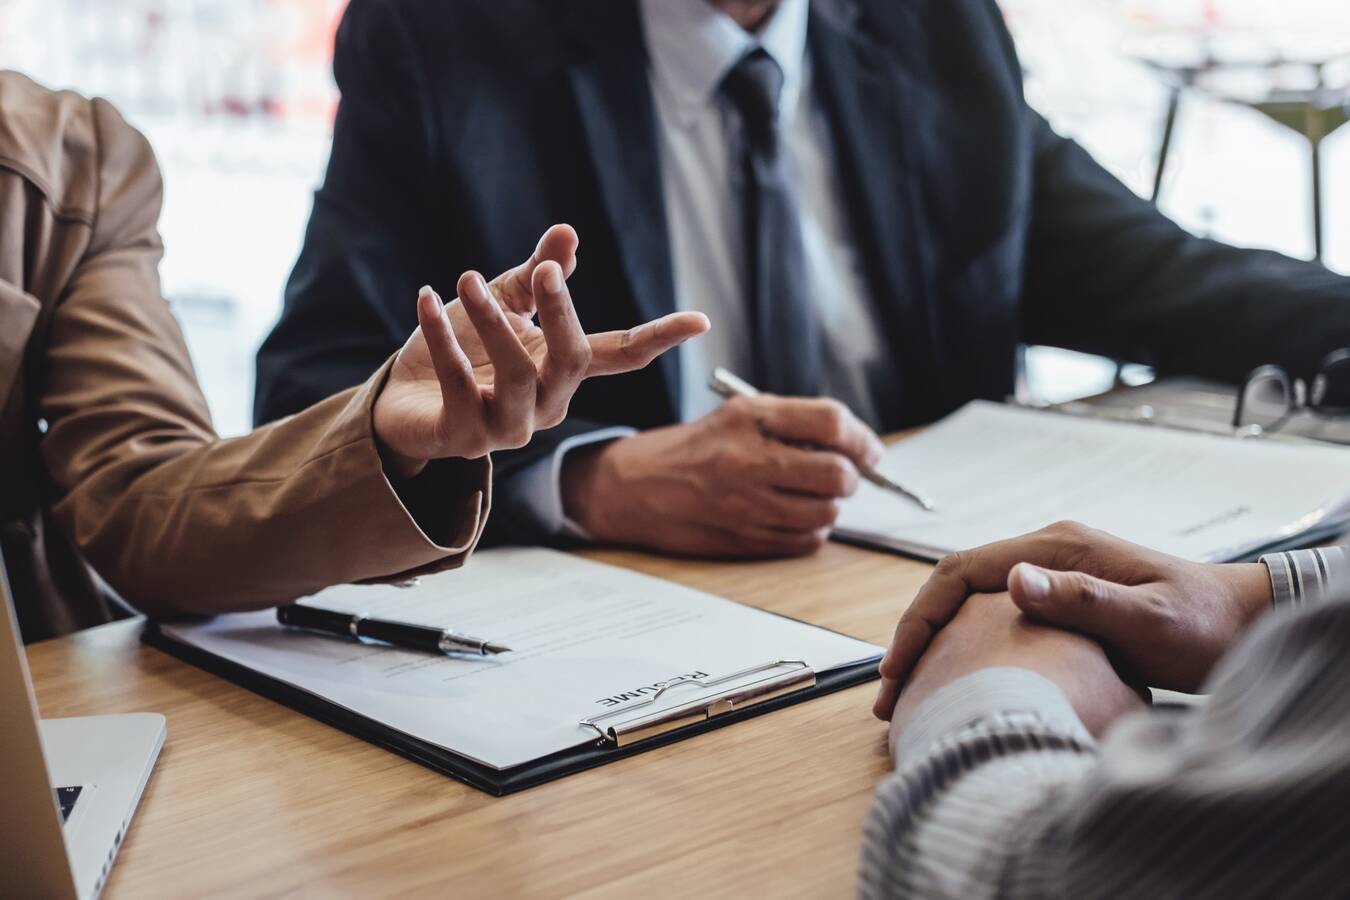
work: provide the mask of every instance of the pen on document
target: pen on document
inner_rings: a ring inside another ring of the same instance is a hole
[[[718,367],[713,370],[709,385],[712,390],[724,399],[729,399],[736,396],[754,396],[760,393],[756,388],[726,369]],[[903,486],[871,467],[859,465],[859,473],[864,479],[881,488],[900,495],[927,511],[932,511],[936,508],[930,499]]]
[[[460,653],[487,656],[511,651],[509,647],[450,630],[399,622],[329,610],[306,605],[290,604],[277,607],[277,619],[281,624],[356,639],[364,637],[384,642],[396,647],[439,654]]]

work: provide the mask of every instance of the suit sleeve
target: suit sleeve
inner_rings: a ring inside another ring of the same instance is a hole
[[[109,107],[96,100],[93,106],[100,163],[99,201],[90,247],[58,301],[50,322],[37,411],[49,425],[39,448],[52,489],[54,516],[95,569],[127,600],[152,615],[172,615],[267,607],[342,582],[397,578],[458,565],[480,536],[491,495],[489,460],[440,460],[406,487],[407,505],[385,477],[373,431],[372,408],[392,360],[355,386],[252,435],[221,441],[215,435],[179,329],[161,293],[157,271],[162,248],[156,226],[161,197],[159,171],[149,145]],[[417,508],[417,499],[434,490],[439,500],[434,506]]]
[[[357,0],[350,4],[337,33],[333,70],[341,93],[330,156],[322,188],[317,191],[301,252],[286,287],[282,317],[258,352],[254,418],[257,425],[294,413],[334,393],[361,383],[400,346],[416,324],[415,301],[420,285],[430,283],[448,297],[453,295],[455,274],[443,270],[436,251],[448,240],[444,219],[454,213],[431,164],[438,140],[430,88],[400,12],[394,4]]]
[[[460,273],[446,268],[441,250],[465,238],[455,233],[455,188],[439,175],[436,161],[447,151],[437,125],[445,115],[427,78],[415,21],[406,18],[408,8],[375,0],[352,0],[337,34],[333,69],[341,94],[329,163],[322,188],[316,194],[301,253],[287,285],[282,316],[258,353],[254,420],[257,425],[288,415],[361,382],[401,345],[415,325],[415,299],[420,285],[430,282],[449,297]],[[571,417],[557,427],[537,433],[525,448],[493,454],[498,484],[553,456],[563,443],[613,425]],[[484,539],[489,543],[555,542],[560,536],[524,499],[524,490],[502,490],[503,499]]]
[[[1058,136],[1040,116],[1028,110],[1034,155],[1034,182],[1024,287],[1025,333],[1028,340],[1150,364],[1162,372],[1239,381],[1258,365],[1275,362],[1300,375],[1308,376],[1327,352],[1350,344],[1350,280],[1313,263],[1295,260],[1273,252],[1237,248],[1189,234],[1111,176],[1076,143]]]

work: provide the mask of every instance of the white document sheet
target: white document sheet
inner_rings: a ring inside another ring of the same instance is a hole
[[[711,679],[777,660],[804,660],[819,672],[879,658],[883,648],[635,572],[539,548],[502,548],[475,553],[464,568],[421,578],[415,586],[342,586],[323,591],[304,602],[331,609],[458,630],[510,646],[514,652],[487,659],[430,655],[287,629],[277,623],[274,611],[227,615],[199,623],[162,626],[166,635],[303,689],[370,718],[499,770],[596,740],[595,730],[578,725],[579,720],[645,699],[638,690],[677,676],[702,673]],[[681,687],[640,711],[645,714],[698,698],[697,689]]]
[[[1202,561],[1225,561],[1345,517],[1350,510],[1350,451],[1340,447],[1211,436],[1146,426],[1101,421],[975,401],[917,436],[890,447],[880,470],[933,500],[937,511],[927,512],[866,482],[844,505],[835,534],[937,560],[948,552],[1020,535],[1063,519],[1072,519],[1171,554]]]

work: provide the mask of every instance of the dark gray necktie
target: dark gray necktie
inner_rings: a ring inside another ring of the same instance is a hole
[[[744,217],[751,303],[750,316],[757,386],[766,392],[785,395],[810,396],[820,392],[820,368],[818,326],[805,283],[804,257],[796,197],[786,169],[777,112],[784,76],[778,65],[761,47],[743,58],[727,75],[720,86],[742,124],[743,145],[737,148],[744,174]]]

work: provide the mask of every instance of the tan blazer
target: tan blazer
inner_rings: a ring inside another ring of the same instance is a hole
[[[385,477],[372,431],[371,407],[388,374],[388,362],[364,384],[245,437],[221,441],[215,434],[180,331],[160,291],[157,268],[163,248],[156,227],[163,185],[149,144],[106,102],[42,88],[21,75],[0,71],[0,517],[2,546],[27,641],[110,620],[117,614],[106,587],[150,615],[168,615],[266,607],[342,581],[393,579],[458,565],[477,542],[489,508],[490,461],[442,461],[396,492]],[[229,265],[230,248],[221,246],[219,265]]]

